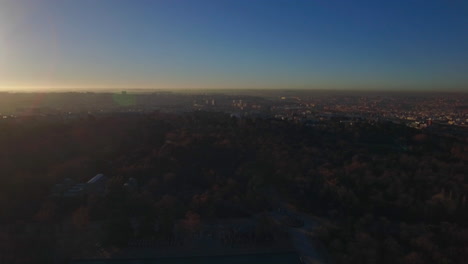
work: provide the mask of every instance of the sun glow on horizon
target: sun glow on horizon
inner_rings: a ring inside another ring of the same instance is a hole
[[[463,36],[468,20],[462,10],[450,8],[440,17],[432,15],[431,9],[414,11],[412,5],[401,6],[409,12],[402,12],[397,18],[391,17],[380,6],[362,10],[351,5],[336,8],[344,13],[339,16],[325,4],[320,6],[304,4],[303,8],[282,8],[273,4],[259,14],[239,12],[239,10],[264,9],[261,4],[248,1],[235,1],[238,8],[226,13],[230,3],[209,4],[185,2],[190,8],[163,1],[153,1],[149,4],[125,1],[66,1],[0,0],[0,91],[49,91],[72,90],[143,89],[316,89],[428,89],[468,90],[465,62],[468,55],[465,48],[468,42]],[[315,25],[327,24],[331,18],[337,21],[325,29]],[[388,30],[388,21],[392,21],[393,30]],[[382,20],[374,19],[376,15],[382,16]],[[424,25],[415,21],[428,21]],[[364,20],[356,19],[358,13]],[[367,19],[375,23],[363,23]]]

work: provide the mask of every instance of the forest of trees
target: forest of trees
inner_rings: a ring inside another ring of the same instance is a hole
[[[67,122],[40,120],[3,120],[0,124],[0,217],[0,260],[9,263],[52,262],[56,258],[70,259],[92,251],[95,244],[101,244],[105,247],[125,247],[131,238],[148,238],[171,243],[175,224],[180,224],[186,232],[195,232],[201,223],[210,219],[246,217],[272,209],[268,190],[274,190],[289,203],[303,211],[324,219],[324,224],[316,230],[311,238],[319,242],[330,263],[463,263],[468,257],[468,176],[468,142],[461,139],[439,136],[392,123],[360,121],[352,124],[329,120],[310,126],[272,119],[240,119],[221,113],[193,112],[181,115],[161,114],[92,116]],[[84,183],[97,173],[104,173],[108,178],[106,195],[89,195],[78,201],[53,198],[49,195],[53,186],[67,178]],[[273,228],[256,230],[256,242],[265,244],[275,236]],[[137,179],[137,190],[130,190],[123,185],[131,178]],[[135,218],[140,222],[135,233],[131,226]],[[26,231],[30,225],[41,228]],[[102,229],[92,229],[97,222]]]

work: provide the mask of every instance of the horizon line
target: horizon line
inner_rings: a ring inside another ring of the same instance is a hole
[[[117,88],[90,88],[74,87],[72,88],[52,88],[12,89],[4,90],[0,88],[0,93],[119,93],[123,92],[132,93],[170,92],[221,92],[225,91],[230,92],[253,91],[277,91],[288,92],[299,91],[306,92],[304,91],[317,92],[359,92],[382,93],[468,93],[468,90],[464,89],[432,89],[428,90],[416,89],[367,89],[363,88],[359,89],[347,88],[338,88],[334,89],[328,88],[280,88],[276,87],[268,88],[195,88],[125,88],[121,87]]]

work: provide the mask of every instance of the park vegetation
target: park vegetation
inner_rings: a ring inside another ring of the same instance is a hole
[[[322,219],[324,224],[312,232],[311,238],[320,245],[327,260],[333,263],[454,263],[464,263],[468,257],[468,143],[466,139],[441,136],[391,123],[356,120],[352,123],[329,120],[310,125],[273,119],[235,118],[223,113],[194,112],[180,115],[157,113],[150,114],[91,116],[64,121],[50,120],[3,120],[0,124],[0,254],[0,263],[51,263],[56,259],[78,258],[93,251],[97,245],[107,248],[124,248],[134,239],[157,241],[161,246],[182,243],[175,235],[175,230],[189,238],[199,230],[203,223],[215,219],[246,218],[274,209],[272,193],[307,213]],[[89,194],[80,200],[51,197],[51,187],[67,178],[84,183],[97,173],[104,173],[108,178],[105,194]],[[228,244],[243,242],[268,246],[280,233],[266,216],[258,218],[257,227],[252,235],[230,233],[221,238]],[[132,189],[124,184],[134,178],[139,185]]]

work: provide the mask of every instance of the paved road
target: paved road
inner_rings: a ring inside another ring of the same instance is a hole
[[[302,257],[305,260],[304,263],[311,264],[320,264],[325,263],[320,256],[315,246],[312,242],[308,235],[318,224],[316,220],[312,217],[306,214],[297,211],[287,206],[282,206],[276,211],[271,213],[272,216],[277,222],[282,223],[281,220],[284,216],[288,215],[294,217],[303,221],[304,225],[301,227],[292,227],[283,225],[286,229],[290,235],[292,240],[293,240],[294,246],[297,251]]]

